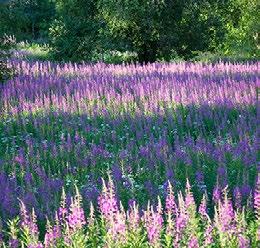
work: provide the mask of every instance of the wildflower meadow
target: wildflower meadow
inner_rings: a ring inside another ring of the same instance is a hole
[[[0,247],[26,247],[30,248],[53,247],[101,247],[111,248],[180,247],[223,247],[238,248],[260,247],[260,109],[258,96],[260,87],[259,62],[241,63],[220,62],[212,64],[199,62],[161,63],[109,65],[104,63],[64,63],[29,61],[14,59],[10,62],[16,69],[14,78],[0,84]]]

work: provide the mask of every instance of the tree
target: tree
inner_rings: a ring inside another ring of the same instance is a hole
[[[99,29],[96,17],[97,8],[96,10],[96,0],[57,0],[56,3],[57,14],[57,18],[52,24],[50,31],[51,42],[55,56],[55,58],[59,58],[73,60],[77,60],[90,59],[92,53],[95,48],[98,36],[98,31]]]
[[[0,35],[2,34],[15,35],[18,40],[30,39],[36,39],[46,37],[48,32],[50,21],[54,17],[55,13],[55,2],[52,0],[10,0],[5,4],[0,5]]]
[[[163,56],[167,57],[169,53],[169,49],[174,48],[178,40],[178,25],[181,20],[183,10],[185,6],[185,1],[179,0],[172,1],[170,0],[149,0],[145,1],[135,0],[99,0],[99,15],[103,23],[105,24],[102,28],[104,33],[111,36],[114,40],[121,41],[121,43],[138,53],[139,61],[146,62],[153,62],[159,57]]]
[[[260,54],[260,40],[259,36],[260,30],[260,25],[259,21],[260,17],[260,5],[259,1],[255,0],[233,0],[230,10],[233,18],[229,18],[226,24],[227,31],[225,36],[225,40],[221,46],[224,51],[226,55],[236,55],[248,57],[252,56],[259,58]]]

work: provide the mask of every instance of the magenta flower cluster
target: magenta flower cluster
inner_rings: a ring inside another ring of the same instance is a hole
[[[222,193],[221,199],[215,206],[215,210],[214,215],[210,217],[205,210],[207,205],[205,196],[203,198],[198,211],[193,196],[189,182],[187,182],[185,195],[181,191],[176,195],[170,183],[168,185],[167,199],[164,206],[163,206],[159,197],[156,205],[147,205],[146,209],[141,209],[135,204],[126,209],[116,200],[115,193],[114,184],[110,178],[107,184],[103,182],[103,189],[99,199],[99,206],[96,210],[91,206],[89,217],[86,219],[82,207],[81,196],[76,188],[76,195],[72,197],[70,205],[66,209],[66,215],[63,219],[58,217],[58,211],[53,221],[47,221],[44,242],[39,241],[39,234],[35,215],[33,210],[29,215],[24,203],[21,203],[21,212],[20,217],[21,221],[16,227],[16,233],[20,234],[16,240],[16,246],[9,247],[17,247],[22,244],[28,247],[83,247],[94,244],[98,247],[195,247],[239,247],[243,248],[256,247],[260,244],[259,233],[259,207],[256,205],[254,210],[255,214],[239,209],[235,209],[228,195],[228,191],[226,188]],[[13,237],[10,237],[9,245],[13,243]],[[67,198],[64,194],[64,201]],[[64,203],[62,199],[61,206]]]

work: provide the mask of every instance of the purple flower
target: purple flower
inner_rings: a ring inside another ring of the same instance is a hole
[[[144,184],[145,189],[148,191],[149,195],[149,196],[154,197],[157,195],[157,191],[153,183],[149,180],[147,181],[145,181]]]
[[[245,236],[241,235],[240,234],[238,238],[239,242],[239,248],[250,248],[251,246],[250,247],[250,242]]]
[[[36,243],[38,244],[30,244],[29,243],[28,248],[44,248],[43,244],[40,242]]]
[[[175,232],[175,238],[174,243],[176,247],[179,247],[179,243],[182,238],[183,234],[184,231],[187,226],[189,218],[185,204],[183,197],[181,193],[182,192],[178,193],[178,203],[179,207],[178,212],[176,217]]]
[[[112,233],[111,234],[114,240],[119,242],[121,243],[126,241],[126,232],[127,228],[126,223],[126,215],[122,208],[121,207],[121,211],[118,211],[115,215],[113,220],[114,221],[110,223],[108,233]]]
[[[148,204],[147,210],[144,213],[143,220],[144,218],[144,224],[147,231],[149,243],[152,245],[154,245],[158,244],[159,240],[163,225],[162,211],[160,201],[159,202],[156,211],[154,211],[154,208]]]
[[[241,207],[242,197],[239,187],[235,187],[233,193],[235,201],[235,207],[238,209],[242,208]]]
[[[204,181],[204,176],[202,171],[197,171],[195,175],[196,176],[196,180],[198,183],[199,184],[203,183]]]
[[[21,223],[21,227],[24,229],[28,230],[28,231],[33,237],[37,237],[39,233],[38,230],[38,228],[36,222],[36,217],[34,213],[34,209],[31,215],[29,215],[25,206],[23,202],[20,202],[20,209]]]
[[[133,207],[136,205],[136,200],[134,199],[129,199],[128,202],[128,207],[132,208]]]
[[[186,187],[186,191],[185,200],[185,204],[186,208],[193,207],[195,206],[195,203],[193,195],[191,191],[191,187],[188,179],[187,178]]]
[[[223,202],[219,202],[217,212],[216,210],[215,217],[215,221],[218,228],[220,232],[225,233],[234,233],[236,229],[235,220],[235,213],[233,208],[232,203],[230,199],[228,199],[226,189],[224,192],[224,198]]]
[[[210,224],[209,223],[205,231],[204,235],[205,239],[204,242],[205,246],[207,246],[213,243],[214,242],[212,233],[213,231],[213,226]]]
[[[257,181],[254,194],[254,206],[255,212],[258,218],[259,221],[260,219],[260,174],[259,172],[257,179]],[[260,230],[260,227],[259,228]]]
[[[138,228],[140,223],[140,218],[141,220],[139,213],[138,208],[135,202],[133,202],[133,204],[130,208],[127,213],[127,217],[129,228],[132,231],[138,230],[136,229]]]
[[[113,165],[112,169],[112,173],[115,180],[117,182],[121,181],[122,177],[122,173],[121,168],[117,165]]]
[[[200,247],[198,241],[197,237],[193,236],[189,239],[188,244],[188,248],[199,248]]]
[[[101,213],[104,217],[108,219],[112,216],[117,212],[118,212],[118,206],[117,201],[115,197],[114,190],[114,186],[111,180],[109,180],[108,188],[106,185],[104,181],[103,182],[103,187],[102,192],[98,199],[98,203]]]
[[[19,245],[19,240],[17,239],[11,239],[8,244],[9,244],[10,248],[18,248],[20,244]]]
[[[174,173],[172,169],[171,168],[167,168],[166,173],[167,180],[168,179],[172,179],[174,177]]]
[[[114,185],[111,179],[112,178],[109,178],[108,187],[106,185],[104,181],[103,182],[103,187],[102,192],[98,200],[98,202],[101,214],[105,221],[108,232],[112,237],[114,241],[125,242],[126,240],[126,232],[127,228],[126,223],[126,214],[121,204],[120,206],[120,210],[119,210],[117,202],[114,191]]]
[[[168,183],[167,192],[168,192],[167,195],[165,205],[166,212],[172,215],[172,214],[175,215],[177,214],[177,205],[175,201],[175,197],[172,189],[172,186],[169,181]]]
[[[21,165],[24,165],[26,161],[23,154],[18,154],[20,155],[17,155],[14,159],[15,162]]]
[[[251,187],[247,184],[246,184],[242,186],[241,190],[242,196],[247,197],[248,197],[251,191]]]
[[[76,187],[76,195],[71,201],[70,210],[67,217],[67,222],[70,229],[70,230],[75,231],[80,230],[86,223],[85,217],[84,215],[84,211],[81,205],[82,199]]]
[[[24,177],[26,183],[30,185],[31,183],[32,185],[33,177],[32,179],[32,174],[30,172],[26,172],[26,173]]]
[[[55,224],[52,228],[48,222],[48,224],[47,231],[44,238],[44,245],[46,248],[53,247],[57,244],[56,243],[57,239],[61,237],[61,235],[62,235],[60,226],[57,224]]]
[[[208,217],[207,210],[207,206],[206,197],[207,196],[203,195],[203,198],[199,207],[199,213],[200,213],[202,217],[207,219]]]
[[[27,240],[26,240],[28,247],[37,248],[43,248],[43,246],[38,240],[39,233],[38,229],[36,216],[34,210],[35,209],[33,209],[31,214],[28,214],[28,213],[25,206],[23,202],[20,202],[20,209],[21,223],[21,227],[24,233],[27,233]]]
[[[126,150],[121,150],[123,151],[120,151],[119,156],[120,160],[121,158],[122,160],[127,158],[128,156],[128,151]]]
[[[215,203],[219,203],[218,202],[221,198],[221,191],[218,185],[213,189],[213,200]]]
[[[87,202],[91,201],[95,203],[98,198],[99,194],[99,190],[95,184],[88,184],[84,186],[83,191],[83,199],[86,199],[87,201]]]

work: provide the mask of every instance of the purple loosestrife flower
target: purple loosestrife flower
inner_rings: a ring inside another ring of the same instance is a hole
[[[235,201],[235,207],[238,209],[242,208],[241,207],[242,197],[239,187],[235,187],[233,193]]]
[[[28,247],[32,247],[39,248],[44,246],[38,241],[38,239],[39,233],[37,223],[36,216],[33,208],[31,215],[28,214],[25,206],[23,202],[20,202],[20,210],[21,222],[21,226],[23,234],[24,235],[26,236],[26,240]]]
[[[33,181],[33,178],[31,173],[27,171],[25,175],[24,176],[25,182],[29,185],[31,185]]]
[[[165,202],[166,222],[167,220],[166,227],[166,239],[170,241],[173,237],[175,232],[174,228],[175,226],[175,217],[177,216],[178,212],[178,207],[175,201],[171,183],[168,180],[167,193],[167,194]]]
[[[120,182],[122,179],[122,173],[121,169],[119,165],[115,164],[116,165],[113,165],[112,169],[112,173],[114,178],[116,182]]]
[[[166,198],[165,207],[167,214],[176,215],[178,210],[177,207],[177,205],[175,201],[175,197],[173,191],[171,183],[168,180],[167,194]]]
[[[67,217],[67,223],[69,227],[69,229],[73,231],[74,232],[81,229],[86,223],[85,217],[83,208],[81,206],[82,202],[82,198],[76,186],[76,194],[74,198],[72,198],[70,208],[70,210]]]
[[[204,192],[206,188],[206,186],[204,180],[204,176],[202,171],[197,171],[196,174],[196,179],[197,185],[201,192]]]
[[[18,239],[11,239],[8,243],[10,248],[18,248],[20,246],[19,241]]]
[[[257,240],[260,241],[260,173],[258,173],[257,181],[254,194],[254,206],[255,212],[257,219],[257,232],[256,237],[257,235]]]
[[[225,195],[224,203],[220,204],[220,212],[221,228],[223,232],[229,231],[233,231],[235,230],[234,223],[234,212],[231,200],[227,198],[227,195]]]
[[[83,199],[88,199],[88,201],[91,201],[96,202],[99,195],[99,190],[95,184],[86,184],[82,189]]]
[[[217,207],[215,207],[215,209],[214,224],[217,229],[218,234],[219,234],[221,245],[224,246],[228,245],[230,240],[232,239],[234,235],[236,235],[238,230],[236,224],[235,218],[235,214],[233,208],[232,203],[230,199],[228,199],[227,193],[227,189],[225,189],[224,192],[224,197],[223,201],[219,201],[219,203]]]
[[[68,212],[68,210],[66,206],[66,195],[63,187],[62,192],[61,201],[60,206],[58,210],[58,215],[59,221],[63,224],[61,225],[65,224],[67,218]]]
[[[57,239],[61,237],[62,233],[61,234],[61,229],[58,223],[58,217],[56,217],[57,221],[57,223],[52,227],[48,220],[47,221],[47,231],[44,238],[44,246],[47,248],[51,247],[55,247]]]
[[[188,218],[187,210],[185,206],[185,204],[182,193],[180,191],[178,194],[178,206],[179,204],[178,212],[176,217],[175,230],[175,234],[174,247],[179,247],[182,236],[184,231],[187,226],[188,221],[189,217]]]
[[[119,153],[119,158],[122,160],[126,159],[129,155],[127,150],[121,150]]]
[[[241,235],[240,234],[238,238],[239,248],[250,248],[251,246],[250,247],[250,242],[245,236]]]
[[[128,207],[131,208],[135,206],[136,204],[136,200],[134,199],[129,199],[128,202]]]
[[[120,210],[119,210],[115,196],[114,189],[114,185],[111,179],[112,178],[109,178],[108,187],[106,185],[104,181],[103,182],[103,187],[101,195],[98,201],[101,214],[105,220],[108,234],[110,235],[115,242],[124,243],[126,240],[126,234],[127,230],[126,221],[126,214],[121,204],[120,205]]]
[[[222,187],[226,187],[227,185],[227,170],[225,166],[219,166],[219,168],[217,170],[219,182]]]
[[[133,232],[138,229],[140,223],[140,219],[141,219],[139,214],[138,207],[135,202],[134,202],[132,206],[130,206],[130,208],[127,212],[127,220],[128,222],[129,230],[133,231]]]
[[[221,198],[221,191],[218,185],[216,185],[213,190],[213,200],[215,203],[216,205],[218,203]]]
[[[195,203],[194,198],[192,193],[190,184],[188,179],[187,178],[186,187],[185,203],[185,206],[187,209],[191,207],[193,208],[195,207]]]
[[[189,239],[188,244],[188,248],[199,248],[200,247],[199,244],[197,237],[193,236]]]
[[[34,211],[34,209],[31,216],[27,213],[27,210],[23,202],[20,202],[20,209],[21,223],[21,227],[24,229],[28,230],[29,234],[33,236],[34,237],[38,236],[39,232],[38,233],[38,228],[36,222],[36,217]]]
[[[26,160],[25,159],[23,156],[24,155],[19,154],[21,155],[17,155],[14,159],[15,162],[21,165],[24,165]]]
[[[242,196],[247,197],[250,195],[251,189],[250,185],[246,184],[244,184],[241,189],[241,192]]]
[[[30,244],[29,243],[28,248],[44,248],[43,244],[40,242],[36,243],[38,244]]]
[[[204,244],[206,247],[214,242],[213,237],[213,227],[211,223],[208,223],[208,224],[205,231],[204,236]]]
[[[90,202],[90,212],[89,216],[87,220],[87,222],[89,226],[93,226],[95,222],[95,210],[92,202]]]
[[[113,215],[119,211],[117,201],[115,197],[114,188],[114,187],[113,183],[111,179],[109,179],[108,188],[106,185],[103,179],[103,185],[102,192],[98,199],[98,203],[101,213],[105,218],[105,219],[109,219],[112,217],[113,219]]]
[[[163,226],[162,209],[160,199],[158,199],[158,205],[156,211],[154,211],[154,208],[148,203],[147,209],[144,213],[143,219],[144,221],[144,225],[147,231],[149,243],[154,246],[158,245],[160,237],[160,236]]]
[[[175,201],[175,197],[173,191],[171,183],[168,180],[167,193],[165,205],[166,216],[167,220],[166,233],[167,236],[172,237],[174,233],[175,219],[173,219],[177,216],[178,212],[178,208],[177,205]]]
[[[112,236],[112,238],[116,241],[120,243],[125,243],[126,241],[127,226],[126,225],[126,214],[121,204],[120,211],[117,212],[114,217],[113,223],[111,223],[111,227],[110,227],[108,232],[110,232]]]
[[[174,173],[172,169],[168,167],[167,166],[166,173],[166,177],[168,180],[172,180],[174,177]]]
[[[203,198],[199,207],[199,211],[198,211],[201,215],[203,219],[209,219],[207,212],[207,205],[206,196],[204,193]]]
[[[257,216],[259,223],[260,221],[260,173],[258,173],[257,181],[254,194],[254,206],[255,212]],[[260,225],[259,228],[260,230]]]
[[[25,165],[26,162],[25,153],[24,149],[20,148],[18,152],[18,154],[14,159],[15,162],[21,165]]]

